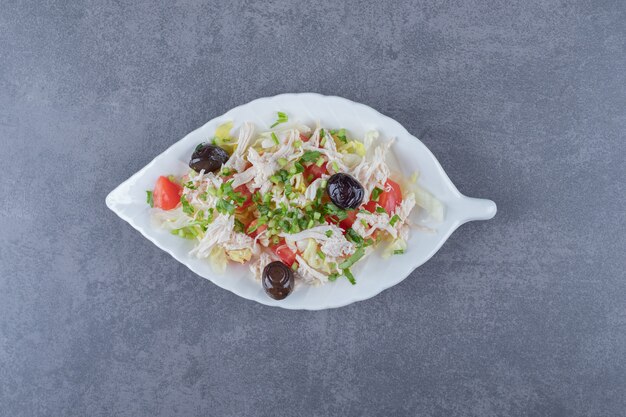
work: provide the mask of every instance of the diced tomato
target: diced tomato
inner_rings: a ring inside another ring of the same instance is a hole
[[[247,232],[248,235],[253,238],[267,229],[267,226],[268,225],[264,224],[259,226],[256,229],[251,232]],[[248,226],[245,230],[249,230],[254,227],[258,223],[258,219],[254,219]]]
[[[314,163],[304,169],[304,178],[308,179],[311,178],[311,182],[316,179],[320,178],[323,174],[328,174],[327,165],[326,161],[321,165],[323,166],[318,166]]]
[[[374,213],[376,208],[376,202],[374,201],[369,201],[364,207],[364,209],[370,212],[370,213]]]
[[[240,194],[244,197],[246,198],[246,200],[240,208],[244,208],[248,207],[253,203],[252,198],[252,194],[249,190],[247,186],[243,184],[238,187],[235,188],[234,191]]]
[[[157,180],[153,193],[153,199],[154,207],[160,208],[164,210],[170,210],[175,208],[179,204],[182,191],[182,186],[171,181],[166,176],[160,176]]]
[[[310,138],[301,133],[300,134],[300,140],[304,142],[307,142]]]
[[[379,205],[385,209],[387,213],[391,213],[395,210],[396,206],[402,202],[402,193],[399,185],[393,181],[389,180],[385,183],[383,192],[380,195],[378,201]]]
[[[281,260],[282,262],[291,267],[295,261],[296,257],[296,253],[295,253],[285,244],[275,246],[271,248]]]
[[[352,226],[356,219],[358,212],[358,210],[349,210],[345,213],[347,213],[347,217],[339,222],[339,227],[340,227],[344,230],[348,229]]]
[[[358,210],[347,210],[347,217],[343,220],[339,222],[339,226],[343,229],[346,230],[351,227],[354,223],[358,214]],[[363,208],[371,213],[373,213],[376,211],[377,203],[373,201],[369,201]],[[336,223],[336,218],[330,218],[329,221],[334,220]]]

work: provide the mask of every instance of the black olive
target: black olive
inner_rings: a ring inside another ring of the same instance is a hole
[[[279,261],[275,261],[268,264],[264,269],[262,275],[262,284],[265,291],[270,297],[277,300],[281,300],[287,297],[292,292],[294,285],[294,277],[291,268]]]
[[[364,195],[364,187],[354,178],[348,174],[338,173],[330,177],[327,184],[327,192],[332,202],[337,206],[343,209],[356,209],[361,205]]]
[[[205,173],[212,172],[217,172],[221,167],[229,158],[229,154],[223,149],[217,146],[206,143],[198,145],[192,155],[189,165],[194,171],[199,172],[204,169]]]

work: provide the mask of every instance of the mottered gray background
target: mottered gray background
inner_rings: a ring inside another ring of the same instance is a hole
[[[544,416],[622,416],[626,414],[625,144],[626,115],[626,4],[622,1],[477,1],[322,2],[74,1],[0,0],[0,415],[5,416]],[[398,120],[431,149],[463,194],[494,199],[500,208],[494,220],[463,225],[428,263],[378,297],[339,309],[316,312],[284,311],[241,299],[192,274],[105,208],[105,194],[188,132],[237,105],[271,94],[308,91],[343,96],[369,105]]]

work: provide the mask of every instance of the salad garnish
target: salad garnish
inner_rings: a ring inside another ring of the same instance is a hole
[[[382,245],[384,256],[405,254],[412,223],[410,217],[416,206],[423,208],[435,221],[443,218],[443,205],[428,192],[410,181],[392,173],[386,159],[392,141],[378,141],[378,132],[368,132],[361,141],[352,137],[346,128],[309,127],[296,122],[290,122],[286,113],[279,112],[269,131],[257,132],[251,123],[245,123],[239,128],[237,137],[232,136],[233,122],[228,122],[218,126],[213,137],[191,149],[189,171],[180,176],[159,176],[153,190],[147,190],[146,201],[161,226],[177,236],[195,241],[191,255],[209,260],[217,270],[223,270],[229,261],[247,264],[268,295],[276,299],[284,299],[301,283],[315,285],[333,282],[342,276],[355,286],[357,282],[352,270],[378,247]]]

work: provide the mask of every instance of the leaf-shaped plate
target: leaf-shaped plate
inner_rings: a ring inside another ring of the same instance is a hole
[[[338,307],[369,298],[405,279],[411,272],[432,257],[456,228],[468,221],[490,219],[496,214],[496,206],[493,201],[463,196],[452,183],[436,159],[426,146],[397,122],[367,106],[339,97],[305,93],[301,94],[285,94],[259,99],[233,109],[185,136],[111,192],[106,199],[107,206],[156,245],[197,274],[242,297],[268,305],[286,308],[315,310]],[[252,121],[261,129],[268,128],[275,119],[277,111],[287,112],[291,120],[296,119],[312,126],[318,121],[330,128],[344,127],[355,137],[362,137],[368,130],[378,130],[382,138],[397,138],[391,148],[398,165],[395,169],[407,177],[419,170],[419,185],[429,191],[446,206],[443,222],[424,225],[434,229],[433,233],[412,231],[405,254],[385,259],[376,253],[360,262],[353,271],[358,282],[353,286],[345,278],[319,287],[299,285],[289,297],[281,301],[272,300],[264,292],[259,282],[252,277],[248,267],[231,263],[224,274],[215,274],[207,260],[198,259],[188,254],[193,246],[193,242],[174,236],[152,224],[146,199],[146,190],[152,189],[159,175],[181,175],[186,172],[190,155],[197,144],[213,136],[217,126],[232,119],[236,130],[244,121]]]

